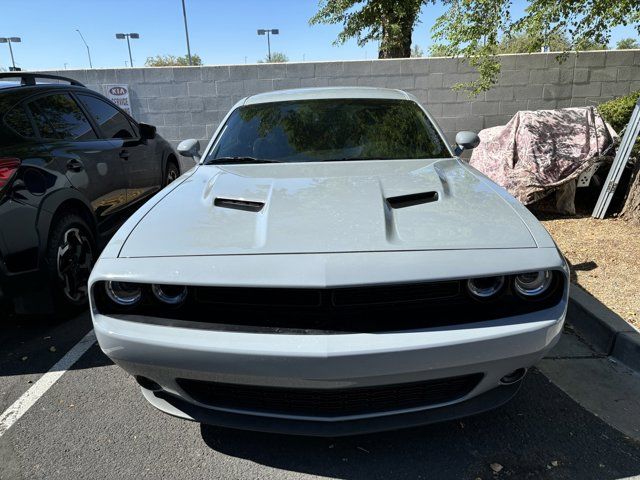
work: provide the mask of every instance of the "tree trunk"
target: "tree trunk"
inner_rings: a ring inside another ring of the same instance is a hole
[[[392,58],[408,58],[411,56],[412,36],[413,29],[417,19],[417,12],[398,17],[392,13],[383,20],[382,35],[379,51],[379,59]],[[390,28],[389,25],[393,25],[397,28]]]
[[[634,170],[631,178],[629,187],[624,205],[620,215],[622,219],[629,221],[637,225],[640,225],[640,159],[637,159]]]

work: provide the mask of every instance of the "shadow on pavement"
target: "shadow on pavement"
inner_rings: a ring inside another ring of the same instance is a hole
[[[629,439],[581,407],[534,368],[528,376],[518,395],[504,407],[475,417],[409,430],[335,439],[296,437],[230,430],[206,425],[201,426],[202,438],[209,447],[221,453],[250,460],[266,466],[297,472],[348,479],[365,478],[431,478],[448,479],[509,477],[513,478],[586,479],[617,479],[640,474],[640,444]],[[494,473],[490,464],[499,464],[502,468],[499,474]]]
[[[46,372],[80,340],[92,327],[89,311],[85,311],[74,317],[66,319],[56,319],[51,317],[33,316],[18,316],[5,313],[0,320],[0,377],[5,376],[22,375]],[[110,363],[104,355],[105,365]]]

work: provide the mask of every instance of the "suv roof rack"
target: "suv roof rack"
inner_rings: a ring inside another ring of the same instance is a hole
[[[48,74],[31,73],[21,72],[10,72],[6,73],[2,72],[4,73],[0,73],[0,79],[9,78],[20,78],[21,85],[28,86],[33,86],[37,84],[36,79],[40,78],[44,79],[48,79],[59,80],[68,82],[72,85],[78,86],[85,87],[85,85],[73,79],[61,76]]]

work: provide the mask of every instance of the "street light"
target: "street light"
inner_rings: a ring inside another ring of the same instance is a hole
[[[184,23],[186,39],[188,60],[190,67],[192,64],[192,59],[191,55],[189,37],[187,21],[187,17],[185,4],[185,0],[182,0],[182,4]]]
[[[90,69],[92,69],[92,63],[89,46],[88,45],[79,29],[76,29],[76,30],[79,34],[87,50],[88,58],[90,66]]]
[[[279,29],[258,29],[257,32],[258,35],[264,35],[266,34],[268,42],[268,61],[271,62],[270,38],[270,34],[277,35],[279,34]]]
[[[126,37],[128,49],[130,61],[130,66],[133,67],[132,54],[131,56],[130,38],[133,39],[139,39],[140,37],[138,33],[116,33],[115,36],[118,39],[125,39]]]
[[[13,53],[11,45],[13,43],[20,43],[22,38],[18,37],[0,37],[0,43],[8,43],[9,48],[11,57],[12,65],[13,65],[11,70],[14,71],[18,71],[18,70],[15,65],[15,62]]]

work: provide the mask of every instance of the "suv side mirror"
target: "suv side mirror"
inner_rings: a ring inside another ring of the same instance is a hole
[[[197,163],[200,158],[200,145],[198,140],[194,139],[187,139],[182,141],[181,141],[177,148],[178,153],[183,156],[193,158]]]
[[[138,125],[140,134],[142,140],[150,140],[155,138],[156,134],[156,127],[148,124],[143,123],[139,123]]]
[[[455,150],[455,155],[460,155],[464,150],[468,150],[472,149],[476,147],[480,144],[480,139],[478,135],[474,132],[468,131],[462,131],[457,133],[455,140],[457,146]]]

